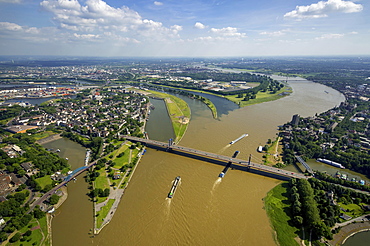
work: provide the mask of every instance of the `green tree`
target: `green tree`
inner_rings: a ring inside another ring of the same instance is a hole
[[[18,231],[9,241],[9,242],[14,243],[20,240],[21,236],[21,235]]]
[[[58,195],[54,194],[50,197],[50,204],[53,205],[57,204],[60,198]]]
[[[303,218],[300,216],[294,216],[293,219],[293,223],[298,227],[302,226],[303,222]]]
[[[39,219],[45,216],[45,213],[38,207],[37,207],[33,210],[33,214],[36,219]]]
[[[7,233],[6,233],[2,231],[1,233],[0,231],[0,242],[2,242],[6,241],[8,237]]]

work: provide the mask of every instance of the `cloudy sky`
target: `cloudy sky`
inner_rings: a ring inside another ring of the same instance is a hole
[[[0,55],[58,55],[81,56],[181,56],[195,57],[206,56],[255,56],[298,55],[370,55],[370,0],[190,0],[160,0],[156,1],[142,0],[0,0]]]

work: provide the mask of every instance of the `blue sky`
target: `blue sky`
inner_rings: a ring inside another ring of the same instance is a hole
[[[0,0],[0,55],[57,55],[80,56],[180,56],[194,57],[207,56],[280,56],[321,55],[370,55],[370,0],[260,0],[256,1],[238,0],[168,0],[158,1],[134,0]]]

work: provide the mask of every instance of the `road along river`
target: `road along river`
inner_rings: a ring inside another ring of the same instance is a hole
[[[274,245],[273,232],[263,206],[263,198],[270,189],[281,181],[231,169],[221,181],[218,176],[224,167],[152,149],[148,149],[137,168],[113,219],[98,236],[92,238],[88,231],[92,226],[92,219],[80,212],[80,208],[85,211],[91,210],[93,205],[85,203],[87,188],[84,192],[75,190],[80,195],[72,198],[74,190],[70,190],[68,200],[74,207],[68,208],[63,204],[53,222],[53,245],[227,245]],[[248,160],[249,153],[253,155],[252,161],[257,162],[262,158],[256,150],[258,146],[275,137],[277,132],[277,126],[291,120],[293,114],[299,114],[304,117],[320,113],[340,104],[344,100],[344,96],[331,88],[304,80],[290,82],[294,92],[289,96],[276,101],[241,108],[221,114],[219,120],[215,120],[207,106],[196,100],[184,98],[191,107],[192,117],[186,134],[180,144],[189,147],[230,156],[237,150],[241,152],[237,158]],[[168,124],[168,118],[162,115],[166,110],[163,102],[157,100],[147,125],[147,130],[151,139],[166,141],[173,136],[173,131]],[[181,176],[181,181],[173,198],[168,200],[167,195],[176,176]],[[229,142],[248,132],[248,136],[229,146]],[[80,178],[74,185],[83,187],[87,187]]]

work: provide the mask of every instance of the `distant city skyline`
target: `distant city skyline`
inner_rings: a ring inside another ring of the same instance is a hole
[[[159,57],[242,56],[271,56],[370,55],[370,9],[370,2],[362,0],[269,0],[251,1],[235,0],[229,1],[191,0],[181,1],[169,0],[157,1],[137,0],[133,1],[117,0],[0,0],[0,55],[49,55],[122,57],[127,56]]]

